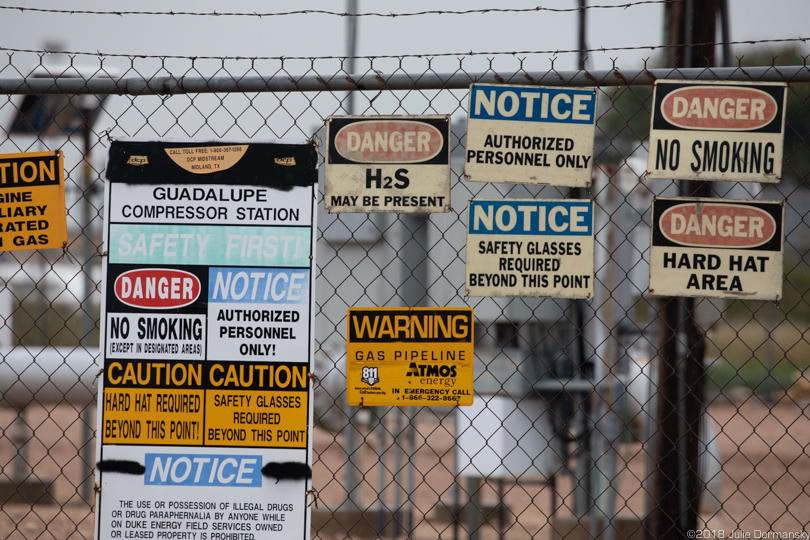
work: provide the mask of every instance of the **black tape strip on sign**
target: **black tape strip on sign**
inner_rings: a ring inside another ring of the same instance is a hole
[[[282,480],[303,480],[310,479],[312,474],[311,468],[307,464],[298,462],[269,462],[262,467],[261,472],[263,476],[270,478],[275,478],[277,483]]]
[[[142,475],[146,472],[146,467],[138,462],[125,460],[104,460],[98,462],[96,465],[97,469],[102,472],[115,472],[125,474],[138,475]]]

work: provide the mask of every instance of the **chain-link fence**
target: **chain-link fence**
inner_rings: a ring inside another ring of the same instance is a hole
[[[197,59],[64,56],[16,52],[0,68],[0,153],[63,150],[70,244],[65,251],[16,251],[0,253],[0,385],[3,399],[0,411],[0,535],[6,538],[93,538],[95,392],[98,361],[102,204],[105,158],[109,141],[122,138],[249,141],[322,139],[327,115],[451,115],[452,211],[446,214],[327,214],[320,200],[318,222],[313,484],[318,494],[312,521],[313,538],[618,538],[660,537],[662,531],[697,530],[696,537],[759,537],[768,532],[804,534],[810,521],[810,436],[809,328],[810,164],[810,71],[806,67],[570,72],[531,69],[531,61],[504,54],[491,58],[376,58],[346,59]],[[711,183],[713,197],[786,201],[784,294],[780,302],[653,299],[648,290],[651,199],[685,193],[685,185],[645,177],[652,83],[659,78],[788,82],[784,175],[777,185]],[[591,190],[466,182],[463,178],[468,86],[474,82],[596,87],[599,101]],[[591,300],[466,297],[464,283],[466,207],[470,198],[592,198],[596,209],[595,294]],[[348,307],[467,306],[475,309],[475,401],[472,407],[361,408],[346,405],[346,315]],[[706,350],[697,366],[686,361],[695,342]],[[676,356],[660,356],[666,338],[675,342]]]

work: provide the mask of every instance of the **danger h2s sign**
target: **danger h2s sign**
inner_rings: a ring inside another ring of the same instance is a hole
[[[325,159],[324,194],[325,208],[329,213],[350,212],[450,212],[450,116],[421,116],[329,117],[326,122],[328,146]]]
[[[656,81],[654,91],[647,173],[650,178],[719,181],[780,182],[782,168],[786,83],[724,83],[685,81]]]
[[[766,300],[778,300],[782,297],[784,203],[777,201],[754,201],[676,198],[658,198],[653,201],[652,214],[650,272],[650,293],[656,295]]]

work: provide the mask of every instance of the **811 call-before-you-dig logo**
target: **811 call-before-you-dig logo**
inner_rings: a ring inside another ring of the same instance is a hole
[[[380,382],[379,375],[379,367],[363,367],[362,371],[362,375],[361,382],[365,383],[370,386],[372,386],[379,382]]]

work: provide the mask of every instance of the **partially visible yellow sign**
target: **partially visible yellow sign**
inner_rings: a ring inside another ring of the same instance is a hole
[[[469,308],[350,308],[348,312],[347,367],[347,400],[350,405],[378,406],[429,405],[471,405],[473,401],[473,310]]]
[[[67,246],[67,239],[63,155],[61,151],[0,155],[0,251],[60,248]]]

